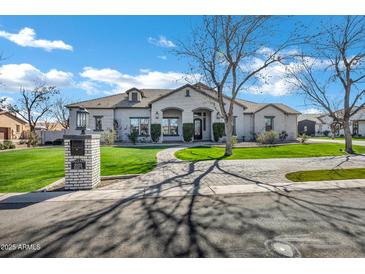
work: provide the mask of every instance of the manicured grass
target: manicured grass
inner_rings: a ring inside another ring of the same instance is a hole
[[[309,138],[320,139],[329,140],[333,140],[333,138],[329,137],[322,136],[318,137],[311,137]],[[365,141],[365,137],[353,137],[352,140],[359,141]],[[335,137],[334,140],[344,140],[344,137]]]
[[[62,146],[55,148],[41,148],[2,152],[0,154],[0,192],[21,192],[34,191],[51,183],[64,176],[64,150]],[[153,169],[156,164],[156,153],[167,147],[140,147],[136,148],[114,147],[101,147],[101,176],[111,175],[134,174],[145,173]]]
[[[327,143],[322,143],[318,144],[295,144],[276,146],[249,148],[233,148],[233,155],[226,157],[224,155],[224,148],[218,147],[197,147],[184,149],[176,152],[175,155],[178,159],[193,161],[221,159],[254,159],[277,158],[296,158],[309,157],[332,156],[339,156],[345,154],[343,144]],[[354,146],[355,153],[364,154],[365,152],[365,146]]]
[[[352,169],[343,169],[321,170],[300,171],[286,174],[286,178],[292,181],[297,182],[313,181],[336,180],[361,179],[365,179],[365,168],[354,168]]]

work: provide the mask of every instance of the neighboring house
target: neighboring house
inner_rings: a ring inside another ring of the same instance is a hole
[[[361,136],[365,137],[365,107],[361,109],[354,115],[350,118],[350,128],[352,135]],[[319,117],[322,120],[327,124],[330,125],[333,121],[333,119],[327,115],[323,115]],[[335,133],[335,135],[344,135],[344,131],[342,127],[340,126],[339,126]],[[342,109],[337,112],[342,113]]]
[[[49,122],[41,121],[37,123],[35,127],[35,131],[38,137],[41,144],[45,144],[52,143],[57,140],[63,139],[63,135],[67,132],[60,123],[56,122]]]
[[[27,122],[11,113],[10,113],[6,111],[0,110],[0,140],[7,140],[22,139],[27,129]]]
[[[132,88],[123,93],[91,100],[75,103],[68,105],[70,112],[70,133],[81,133],[76,128],[76,114],[80,107],[85,108],[90,112],[89,131],[99,133],[116,129],[117,141],[129,141],[128,135],[133,127],[139,132],[139,141],[150,141],[150,124],[157,123],[162,125],[161,141],[183,141],[182,127],[183,123],[194,123],[194,140],[213,141],[213,123],[223,122],[219,109],[216,93],[217,92],[200,83],[194,85],[187,84],[176,89],[142,89]],[[233,109],[234,119],[234,133],[240,140],[243,136],[247,140],[252,138],[253,134],[271,130],[280,133],[284,131],[288,134],[288,139],[295,139],[297,135],[297,116],[301,113],[283,104],[260,104],[248,101],[237,99]],[[224,97],[225,103],[228,108],[230,97]]]
[[[309,135],[323,136],[326,132],[332,132],[333,129],[331,127],[333,120],[329,115],[321,113],[322,114],[305,114],[299,115],[298,120],[298,134],[305,133]],[[355,115],[350,118],[350,129],[352,134],[358,136],[365,136],[365,108],[360,109]],[[340,135],[344,135],[344,131],[341,125],[337,125],[335,131],[336,136]],[[313,126],[314,128],[314,134],[313,131]]]
[[[40,121],[41,122],[37,122],[35,129],[36,130],[40,130],[57,131],[63,131],[64,129],[64,128],[60,123],[56,122],[52,122]]]
[[[325,134],[322,132],[330,132],[331,130],[330,125],[325,123],[325,119],[323,119],[324,114],[323,113],[320,113],[316,114],[302,114],[298,116],[298,134],[302,134],[304,133],[310,136],[321,135]]]

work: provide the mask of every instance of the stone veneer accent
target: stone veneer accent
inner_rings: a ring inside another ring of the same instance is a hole
[[[64,139],[65,163],[64,167],[65,171],[65,190],[81,190],[92,189],[100,183],[100,135],[64,135]],[[84,156],[71,156],[71,140],[83,140],[85,143],[85,151]],[[78,159],[85,161],[85,169],[71,169],[71,163]]]

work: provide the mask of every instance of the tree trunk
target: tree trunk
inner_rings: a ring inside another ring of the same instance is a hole
[[[33,125],[30,124],[29,127],[30,125],[30,129],[28,138],[27,147],[31,147],[34,135],[35,135],[35,127],[34,129]]]
[[[231,141],[232,135],[232,117],[231,115],[226,118],[228,119],[225,119],[225,125],[226,137],[226,141],[225,156],[231,156],[232,154],[232,139]]]
[[[29,131],[28,139],[27,144],[28,149],[31,145],[32,134],[32,130],[29,130]]]
[[[345,138],[345,146],[346,152],[351,154],[353,153],[352,144],[352,137],[350,127],[349,119],[345,117],[343,125]]]

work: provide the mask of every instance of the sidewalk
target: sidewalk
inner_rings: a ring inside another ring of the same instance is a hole
[[[313,190],[345,189],[354,188],[365,188],[365,179],[357,180],[335,181],[308,182],[304,183],[296,183],[291,185],[281,186],[259,184],[255,185],[231,185],[207,187],[194,186],[176,187],[159,191],[152,189],[128,190],[103,190],[81,191],[74,192],[70,191],[44,192],[20,193],[0,194],[0,203],[25,203],[54,202],[89,201],[114,200],[127,200],[154,197],[186,197],[194,195],[210,196],[221,195],[239,195],[262,192],[288,193],[292,191]]]

